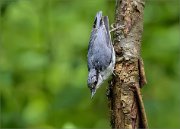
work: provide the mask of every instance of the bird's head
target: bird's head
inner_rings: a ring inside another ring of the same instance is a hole
[[[93,69],[89,71],[88,79],[87,84],[88,82],[88,88],[90,89],[91,93],[91,97],[92,99],[95,94],[97,89],[97,87],[98,77],[96,76],[98,76],[96,71],[97,70]]]

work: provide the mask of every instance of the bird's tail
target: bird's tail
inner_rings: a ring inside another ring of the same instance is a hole
[[[95,17],[94,26],[94,28],[99,28],[102,24],[102,19],[103,15],[102,17],[102,11],[100,11],[98,12],[97,13]]]

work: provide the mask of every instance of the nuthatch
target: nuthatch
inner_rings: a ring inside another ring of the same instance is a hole
[[[113,72],[115,64],[115,54],[114,49],[112,44],[111,39],[109,28],[109,23],[108,16],[104,16],[102,15],[102,11],[98,11],[96,15],[92,31],[91,33],[90,40],[88,48],[88,56],[87,54],[88,60],[88,72],[89,72],[88,76],[88,80],[87,82],[89,87],[91,91],[91,98],[93,97],[96,92],[96,91],[101,85]]]

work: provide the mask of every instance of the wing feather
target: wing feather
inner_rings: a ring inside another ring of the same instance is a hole
[[[99,70],[103,70],[107,68],[109,65],[111,61],[111,57],[112,49],[109,49],[110,46],[108,45],[110,42],[105,26],[103,24],[103,26],[97,29],[93,29],[92,33],[91,34],[90,41],[88,49],[88,70],[93,69]]]

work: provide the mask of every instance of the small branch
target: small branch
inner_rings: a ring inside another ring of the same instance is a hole
[[[141,118],[141,123],[143,128],[148,128],[148,123],[145,110],[143,102],[141,93],[140,88],[136,85],[135,84],[136,91],[138,102],[139,108],[141,109],[139,109],[141,112],[140,116]]]

